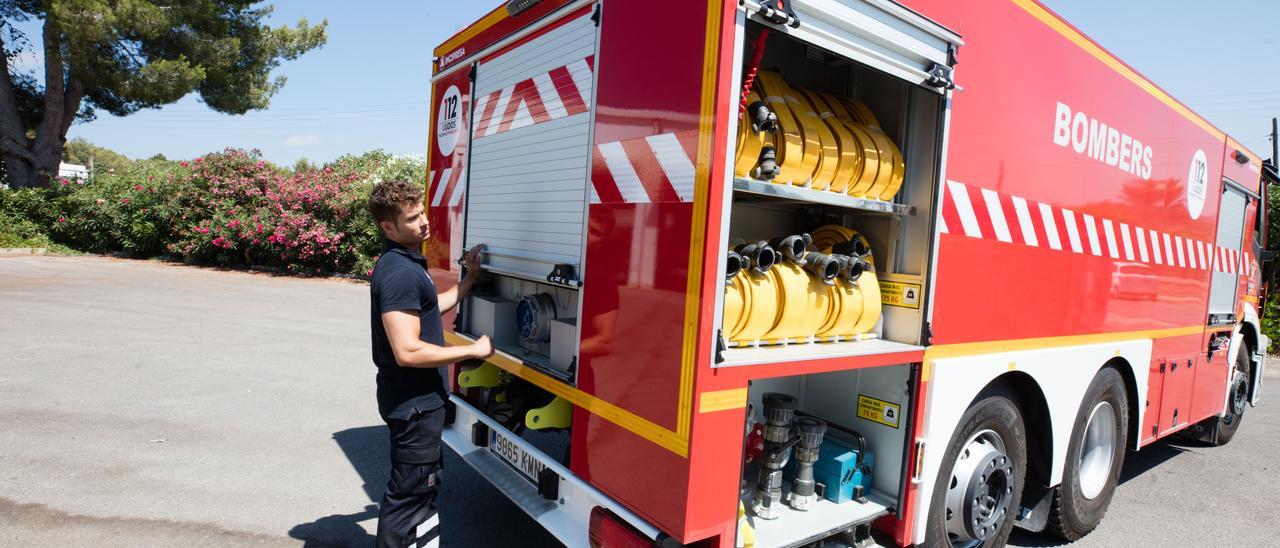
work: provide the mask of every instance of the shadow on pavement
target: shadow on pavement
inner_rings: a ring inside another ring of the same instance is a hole
[[[1148,446],[1137,452],[1127,451],[1118,484],[1122,485],[1167,462],[1185,453],[1194,453],[1199,448],[1210,447],[1202,442],[1175,438],[1162,440]],[[1032,532],[1015,527],[1009,539],[1010,544],[1026,547],[1056,547],[1070,544],[1070,542],[1048,534]]]
[[[389,477],[390,466],[388,433],[386,425],[378,425],[348,429],[334,433],[333,438],[362,480],[362,486],[371,503],[365,506],[363,510],[348,514],[332,514],[307,523],[297,525],[289,531],[289,536],[303,541],[305,547],[352,546],[373,546],[375,537],[367,533],[360,522],[378,517],[377,503],[381,498]],[[315,481],[323,481],[322,477]]]

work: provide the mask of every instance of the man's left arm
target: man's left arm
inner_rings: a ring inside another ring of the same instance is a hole
[[[438,304],[441,314],[446,313],[454,308],[468,293],[478,278],[481,271],[479,264],[479,256],[485,249],[485,244],[478,244],[465,253],[463,259],[466,273],[456,286],[438,295]]]

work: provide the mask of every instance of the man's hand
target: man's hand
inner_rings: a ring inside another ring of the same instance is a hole
[[[480,255],[488,247],[484,244],[477,244],[465,253],[463,259],[464,266],[466,270],[466,275],[463,281],[469,285],[477,279],[481,271],[480,266]]]
[[[475,359],[486,359],[494,354],[494,348],[491,340],[487,335],[479,337],[473,344],[469,345]]]

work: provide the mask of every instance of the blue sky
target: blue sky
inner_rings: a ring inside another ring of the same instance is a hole
[[[122,118],[105,115],[92,123],[74,126],[68,137],[82,137],[135,158],[161,153],[171,158],[187,158],[229,146],[261,149],[268,160],[288,165],[303,157],[321,163],[345,153],[380,148],[396,154],[423,153],[427,145],[430,58],[434,46],[499,4],[498,0],[437,0],[358,2],[333,0],[277,1],[273,24],[293,23],[303,16],[314,22],[329,19],[329,44],[277,69],[289,81],[267,110],[233,117],[209,111],[192,95],[176,104]],[[1046,4],[1145,75],[1264,157],[1271,156],[1267,137],[1270,117],[1280,115],[1280,42],[1274,22],[1280,21],[1280,2],[1261,0],[1210,2],[1188,0],[1045,0]]]

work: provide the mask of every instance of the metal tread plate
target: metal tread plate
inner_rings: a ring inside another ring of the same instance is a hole
[[[741,498],[747,509],[747,518],[756,533],[756,546],[789,547],[805,545],[860,524],[867,523],[889,513],[894,501],[890,495],[873,490],[866,496],[866,502],[847,502],[839,504],[820,498],[809,511],[797,511],[784,504],[779,518],[771,520],[758,519],[750,510],[751,502],[749,494]]]

